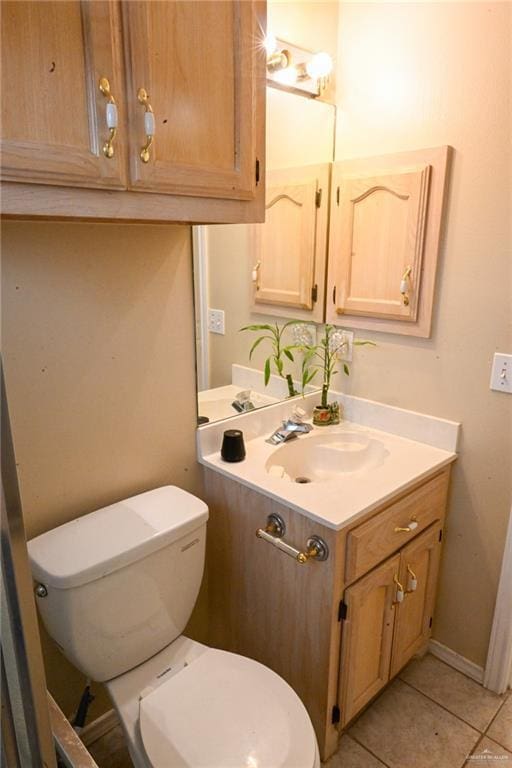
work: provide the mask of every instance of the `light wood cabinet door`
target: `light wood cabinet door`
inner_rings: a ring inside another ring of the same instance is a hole
[[[441,548],[441,528],[439,523],[432,526],[403,549],[401,553],[400,580],[405,590],[405,598],[398,608],[396,617],[391,666],[391,677],[397,674],[415,653],[425,645],[430,637]]]
[[[430,166],[426,165],[371,176],[345,177],[339,165],[334,166],[333,183],[336,187],[336,203],[332,211],[331,257],[335,280],[335,310],[337,315],[349,314],[414,321],[417,315],[419,278],[421,269],[430,172]]]
[[[121,55],[119,7],[116,2],[80,2],[76,0],[28,2],[2,2],[2,145],[2,179],[63,186],[123,188],[125,160],[122,120],[123,81]],[[112,96],[119,103],[118,130],[112,145],[113,153],[111,157],[104,155],[103,146],[111,134],[106,122],[107,98],[99,89],[100,78],[107,78]]]
[[[265,224],[254,225],[251,235],[253,270],[253,311],[273,315],[292,316],[321,322],[323,318],[323,305],[325,274],[329,169],[328,165],[276,170],[267,172]]]
[[[258,162],[262,174],[265,157],[257,152],[256,113],[264,109],[264,50],[261,44],[262,32],[258,24],[258,3],[252,0],[180,1],[170,2],[123,2],[123,24],[127,78],[127,105],[130,130],[130,187],[138,190],[240,200],[254,199],[258,180]],[[147,103],[141,103],[141,88],[147,93]],[[145,146],[148,150],[143,162],[141,151]]]
[[[345,591],[346,618],[343,623],[342,636],[340,682],[341,726],[345,726],[367,702],[371,700],[389,680],[395,610],[394,602],[396,590],[394,578],[398,578],[400,563],[400,555],[395,555]]]

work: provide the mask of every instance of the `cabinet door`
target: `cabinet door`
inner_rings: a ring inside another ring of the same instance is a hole
[[[264,157],[256,152],[256,112],[264,108],[264,50],[261,44],[262,32],[257,23],[258,3],[248,0],[184,1],[160,2],[124,2],[123,17],[126,40],[127,97],[130,128],[130,186],[136,189],[198,196],[250,200],[255,196],[257,177],[257,158],[263,168]]]
[[[397,609],[391,667],[391,676],[397,674],[415,653],[425,645],[430,636],[441,547],[441,529],[439,524],[435,524],[404,548],[401,553],[400,580],[406,591],[404,600]]]
[[[345,177],[337,163],[333,173],[333,182],[336,187],[336,203],[333,207],[331,220],[332,240],[331,256],[336,285],[335,308],[337,315],[348,314],[415,321],[418,307],[418,287],[421,268],[430,167],[425,165],[414,168],[395,169],[391,172],[367,176]]]
[[[365,704],[372,699],[387,682],[389,678],[395,608],[394,602],[396,591],[395,579],[399,574],[400,558],[397,554],[346,590],[345,597],[347,612],[342,631],[341,669],[340,682],[341,724],[343,726],[352,719]]]
[[[329,169],[327,165],[267,171],[266,198],[266,216],[264,224],[254,226],[251,237],[253,270],[253,311],[267,314],[289,315],[292,309],[294,317],[322,321],[326,252],[327,208]]]
[[[107,78],[112,96],[118,103],[124,98],[119,34],[120,22],[117,2],[82,2],[67,0],[47,2],[2,2],[2,179],[69,186],[122,188],[124,184],[124,169],[123,132],[121,122],[109,153],[104,154],[103,148],[111,133],[106,122],[108,98],[99,88],[100,78]],[[109,106],[109,114],[113,118],[114,107]]]

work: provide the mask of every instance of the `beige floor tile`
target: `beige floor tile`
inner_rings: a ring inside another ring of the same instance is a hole
[[[385,768],[384,764],[373,756],[363,747],[356,742],[345,733],[340,739],[338,751],[326,762],[321,764],[327,768]]]
[[[512,697],[510,694],[488,730],[487,735],[501,745],[512,751]]]
[[[512,753],[508,751],[494,741],[485,736],[474,750],[467,763],[468,768],[472,766],[478,766],[483,764],[488,766],[491,764],[512,767]]]
[[[358,741],[369,749],[391,768],[461,768],[480,737],[478,732],[402,681],[396,679],[387,689],[359,719],[349,731]]]
[[[484,732],[501,705],[503,700],[500,696],[485,689],[481,685],[455,670],[430,654],[421,659],[412,661],[400,674],[400,678],[409,683],[419,690],[480,731]]]
[[[100,768],[134,768],[126,747],[121,726],[118,725],[92,744],[88,746],[88,749]]]

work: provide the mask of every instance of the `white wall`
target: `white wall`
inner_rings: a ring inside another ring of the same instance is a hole
[[[439,269],[432,338],[428,340],[359,332],[379,343],[377,349],[358,349],[350,378],[335,383],[358,395],[460,421],[464,424],[460,457],[455,468],[434,635],[436,639],[482,666],[486,656],[510,504],[512,476],[512,397],[488,390],[491,360],[495,350],[512,352],[511,313],[512,256],[511,233],[512,122],[511,117],[511,4],[502,2],[386,3],[347,2],[340,5],[337,86],[338,119],[337,159],[356,157],[448,144],[455,149],[448,199],[446,227]]]

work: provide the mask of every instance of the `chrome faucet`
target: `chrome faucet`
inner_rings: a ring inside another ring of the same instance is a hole
[[[282,422],[282,425],[265,441],[274,445],[278,445],[288,441],[297,437],[301,434],[308,434],[313,428],[312,424],[305,423],[302,419],[306,412],[297,407],[293,412],[292,416]]]
[[[232,403],[232,407],[240,413],[246,412],[256,409],[251,399],[251,390],[245,390],[238,393],[235,399]]]

